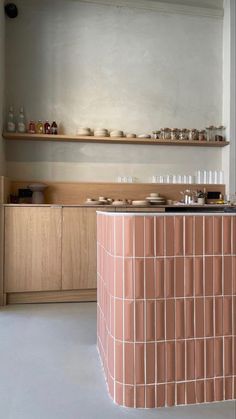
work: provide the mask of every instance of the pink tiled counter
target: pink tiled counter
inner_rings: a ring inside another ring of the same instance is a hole
[[[157,407],[200,403],[236,399],[236,227],[236,215],[200,215],[146,214],[136,213],[132,214],[98,213],[97,217],[98,241],[98,348],[103,366],[110,396],[117,404],[129,407]]]

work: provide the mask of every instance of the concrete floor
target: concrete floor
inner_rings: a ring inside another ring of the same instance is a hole
[[[138,410],[121,408],[113,404],[107,393],[105,383],[96,348],[96,303],[81,303],[79,304],[60,304],[8,306],[0,311],[0,419],[97,419],[138,418],[179,419],[222,418],[235,419],[235,402],[219,403],[208,405],[148,410]]]

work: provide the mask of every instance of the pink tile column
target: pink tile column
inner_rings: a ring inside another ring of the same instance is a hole
[[[236,399],[236,215],[177,215],[151,214],[152,215],[99,213],[97,218],[98,238],[98,294],[97,317],[97,344],[110,396],[119,405],[137,408],[150,408]]]

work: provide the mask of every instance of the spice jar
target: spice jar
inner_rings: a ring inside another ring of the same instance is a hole
[[[190,129],[189,132],[189,140],[192,141],[197,141],[199,139],[199,135],[197,134],[199,134],[197,129]]]
[[[215,133],[215,141],[225,141],[225,128],[224,126],[220,126],[216,128]]]
[[[173,128],[172,130],[171,128],[171,140],[175,141],[179,140],[179,130],[177,128]]]
[[[166,140],[170,140],[171,138],[171,129],[169,128],[164,128],[164,139]]]
[[[34,121],[32,120],[30,120],[28,128],[28,133],[33,134],[37,133],[36,132],[36,126]]]
[[[199,133],[199,141],[206,141],[207,140],[206,135],[206,131],[204,130],[200,130]]]
[[[188,140],[188,130],[185,128],[181,129],[179,131],[179,139],[183,141]]]
[[[214,126],[210,126],[206,128],[207,136],[207,141],[215,141],[215,136],[216,128]]]

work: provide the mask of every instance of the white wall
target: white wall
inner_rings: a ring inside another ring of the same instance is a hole
[[[3,113],[4,91],[4,66],[5,36],[5,22],[4,13],[3,0],[0,0],[0,175],[3,175],[5,170],[5,166],[4,145],[3,140],[1,134],[3,130]]]
[[[193,127],[201,128],[209,124],[220,124],[222,119],[222,20],[208,17],[163,14],[150,11],[82,3],[72,0],[22,0],[16,2],[19,7],[19,18],[7,21],[6,58],[6,72],[7,76],[6,105],[14,104],[16,108],[23,104],[26,109],[28,118],[55,119],[60,122],[66,133],[75,133],[78,126],[118,128],[139,133],[149,132],[162,126]],[[56,180],[112,180],[119,174],[133,175],[142,180],[159,173],[190,173],[199,168],[219,169],[221,165],[221,150],[140,146],[71,144],[22,144],[9,143],[7,147],[7,169],[9,177]]]

